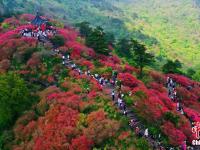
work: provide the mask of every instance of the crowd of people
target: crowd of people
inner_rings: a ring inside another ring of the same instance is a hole
[[[30,28],[26,28],[22,30],[20,34],[22,35],[20,36],[27,37],[31,37],[39,39],[37,40],[42,42],[45,40],[43,39],[48,39],[50,37],[55,35],[56,33],[56,29],[51,26],[48,26],[44,24],[40,26],[33,26]]]
[[[183,108],[180,102],[180,98],[177,96],[176,85],[176,81],[173,79],[169,77],[167,77],[167,83],[168,95],[171,100],[176,103],[176,110],[179,111],[183,116],[184,114]]]
[[[175,103],[176,103],[176,110],[178,111],[183,115],[184,115],[188,118],[184,112],[183,106],[182,106],[180,98],[177,96],[177,92],[176,87],[177,84],[175,80],[170,77],[167,77],[167,81],[166,85],[168,90],[168,95],[171,100]],[[192,150],[195,149],[191,146],[187,146],[187,142],[185,141],[183,141],[183,144],[181,146],[181,150],[185,150],[187,149]],[[190,121],[192,126],[193,126],[193,122],[194,123],[192,118],[189,118]],[[188,86],[187,88],[188,90],[192,89],[192,86]]]

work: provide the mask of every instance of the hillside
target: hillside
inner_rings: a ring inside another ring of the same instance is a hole
[[[118,37],[123,37],[132,36],[146,44],[152,52],[158,56],[161,63],[164,63],[166,57],[170,59],[178,59],[185,65],[184,70],[191,67],[199,69],[200,48],[199,43],[199,33],[200,29],[199,20],[199,1],[195,0],[166,0],[168,1],[160,0],[128,0],[121,2],[117,0],[85,0],[69,1],[51,0],[35,1],[25,0],[27,1],[20,0],[6,1],[2,0],[0,6],[3,14],[10,12],[19,13],[35,13],[38,9],[42,14],[73,24],[83,21],[89,21],[93,26],[99,25],[105,28],[106,31],[114,33]]]
[[[165,55],[172,59],[178,59],[189,66],[199,66],[199,57],[200,57],[199,53],[200,49],[199,44],[199,32],[200,28],[199,23],[199,15],[200,9],[195,5],[194,1],[190,0],[177,0],[173,1],[169,0],[165,1],[160,0],[158,1],[153,0],[147,1],[143,0],[128,6],[122,5],[128,17],[128,21],[126,23],[127,28],[131,30],[137,29],[142,31],[145,34],[154,37],[158,40],[159,44],[158,48],[154,47],[150,48],[156,53],[160,53],[161,55]],[[133,14],[137,14],[137,18],[133,18],[128,14]]]
[[[195,135],[192,131],[192,126],[195,122],[200,121],[200,105],[199,101],[200,97],[200,83],[178,74],[163,74],[159,72],[145,68],[143,78],[138,78],[140,73],[138,68],[132,66],[115,55],[112,47],[106,54],[100,54],[97,50],[86,46],[87,42],[84,37],[81,37],[79,32],[71,27],[64,27],[59,21],[49,20],[54,27],[44,29],[48,36],[45,40],[38,38],[33,34],[28,34],[34,32],[41,34],[36,27],[27,23],[34,19],[34,15],[24,14],[20,16],[5,19],[1,26],[7,24],[6,28],[0,28],[0,92],[1,96],[0,101],[0,148],[5,150],[15,149],[13,150],[28,149],[41,150],[54,149],[69,149],[73,150],[80,149],[84,150],[97,149],[134,149],[143,150],[164,147],[178,147],[184,144],[185,139],[187,146],[191,145],[191,141],[196,139]],[[171,78],[170,85],[166,88],[167,77]],[[114,90],[115,96],[112,101],[111,94]],[[95,44],[100,40],[92,40]],[[169,91],[173,87],[173,91],[170,95]],[[104,35],[101,30],[99,36]],[[177,108],[177,99],[180,104]],[[175,89],[177,94],[173,94]]]

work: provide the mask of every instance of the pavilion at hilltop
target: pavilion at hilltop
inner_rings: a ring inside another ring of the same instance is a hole
[[[31,21],[32,26],[33,25],[40,26],[43,24],[49,23],[48,22],[48,20],[46,19],[41,18],[38,12],[37,13],[36,17]]]

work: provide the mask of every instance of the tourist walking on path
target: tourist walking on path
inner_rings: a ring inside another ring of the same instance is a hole
[[[187,148],[186,141],[184,141],[181,146],[181,150],[187,150]]]
[[[149,128],[145,129],[144,134],[145,137],[147,138],[149,136],[148,129]]]
[[[115,91],[113,89],[112,94],[112,99],[114,102],[115,98]]]
[[[140,131],[139,127],[136,127],[135,130],[136,135],[139,135],[139,131]]]

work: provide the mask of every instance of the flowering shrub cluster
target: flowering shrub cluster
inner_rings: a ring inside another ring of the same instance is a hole
[[[122,83],[123,85],[133,88],[138,86],[139,82],[134,76],[128,73],[120,73],[118,77],[118,78]]]
[[[35,16],[30,14],[23,14],[21,15],[20,15],[19,19],[23,21],[28,21],[29,22],[33,20]]]
[[[126,72],[132,74],[133,72],[138,73],[139,73],[139,70],[136,68],[127,64],[125,64],[124,69],[123,73],[124,72]]]
[[[195,82],[186,77],[181,75],[172,74],[168,74],[168,76],[172,78],[178,83],[181,85],[186,87],[191,85]]]
[[[183,134],[184,133],[174,127],[174,126],[171,122],[167,122],[162,126],[162,130],[167,136],[168,134],[169,141],[172,145],[177,146],[181,145],[184,140],[186,140],[186,136]]]
[[[66,92],[62,92],[58,87],[51,87],[40,93],[41,100],[35,107],[36,112],[31,111],[27,113],[17,121],[14,129],[15,139],[13,149],[32,149],[36,150],[45,149],[79,149],[84,150],[91,149],[92,147],[101,145],[106,139],[114,137],[117,135],[117,139],[121,141],[130,138],[130,133],[126,131],[119,134],[120,122],[109,118],[109,116],[104,109],[108,102],[103,101],[110,92],[109,89],[103,89],[95,79],[89,78],[85,75],[80,75],[75,71],[68,69],[64,69],[59,65],[55,63],[49,67],[47,63],[43,61],[43,56],[39,53],[33,53],[18,73],[25,76],[32,76],[31,81],[38,79],[52,84],[58,82],[55,76],[56,73],[59,76],[60,88]],[[118,57],[114,55],[108,56],[95,54],[94,50],[84,45],[84,41],[79,37],[79,33],[69,27],[65,26],[64,28],[57,27],[58,33],[65,38],[65,45],[58,48],[63,52],[69,52],[71,57],[75,63],[83,68],[83,70],[90,69],[93,73],[97,72],[107,78],[111,78],[113,69],[118,72],[118,79],[122,84],[122,92],[127,95],[130,94],[134,103],[130,103],[138,115],[149,123],[154,124],[160,127],[161,132],[167,136],[171,145],[178,146],[186,139],[191,141],[193,137],[191,130],[191,125],[189,119],[196,121],[200,121],[199,101],[200,97],[200,89],[199,84],[183,76],[172,74],[167,75],[154,71],[149,71],[149,82],[147,86],[133,75],[138,73],[138,69],[122,62]],[[28,14],[20,15],[19,20],[15,18],[7,19],[3,22],[9,24],[10,28],[6,29],[0,27],[0,72],[8,71],[11,64],[10,59],[15,56],[19,56],[23,57],[27,49],[37,47],[37,40],[30,38],[21,38],[18,33],[25,28],[35,28],[30,25],[23,25],[23,23],[32,20],[34,16]],[[177,93],[183,105],[185,116],[179,114],[176,110],[176,103],[172,102],[168,97],[167,89],[165,88],[167,76],[172,77],[177,83]],[[168,118],[165,117],[168,112],[178,118],[176,123]],[[68,70],[62,74],[65,77],[60,78],[59,72]],[[94,66],[92,59],[98,62]],[[35,117],[36,113],[42,116]],[[189,90],[188,86],[193,86]],[[56,57],[61,59],[61,56]],[[119,141],[114,141],[119,144]],[[89,91],[85,90],[89,88]],[[16,29],[13,28],[15,25]]]
[[[149,74],[157,83],[165,85],[166,83],[167,78],[162,74],[158,72],[154,71],[150,71]]]

